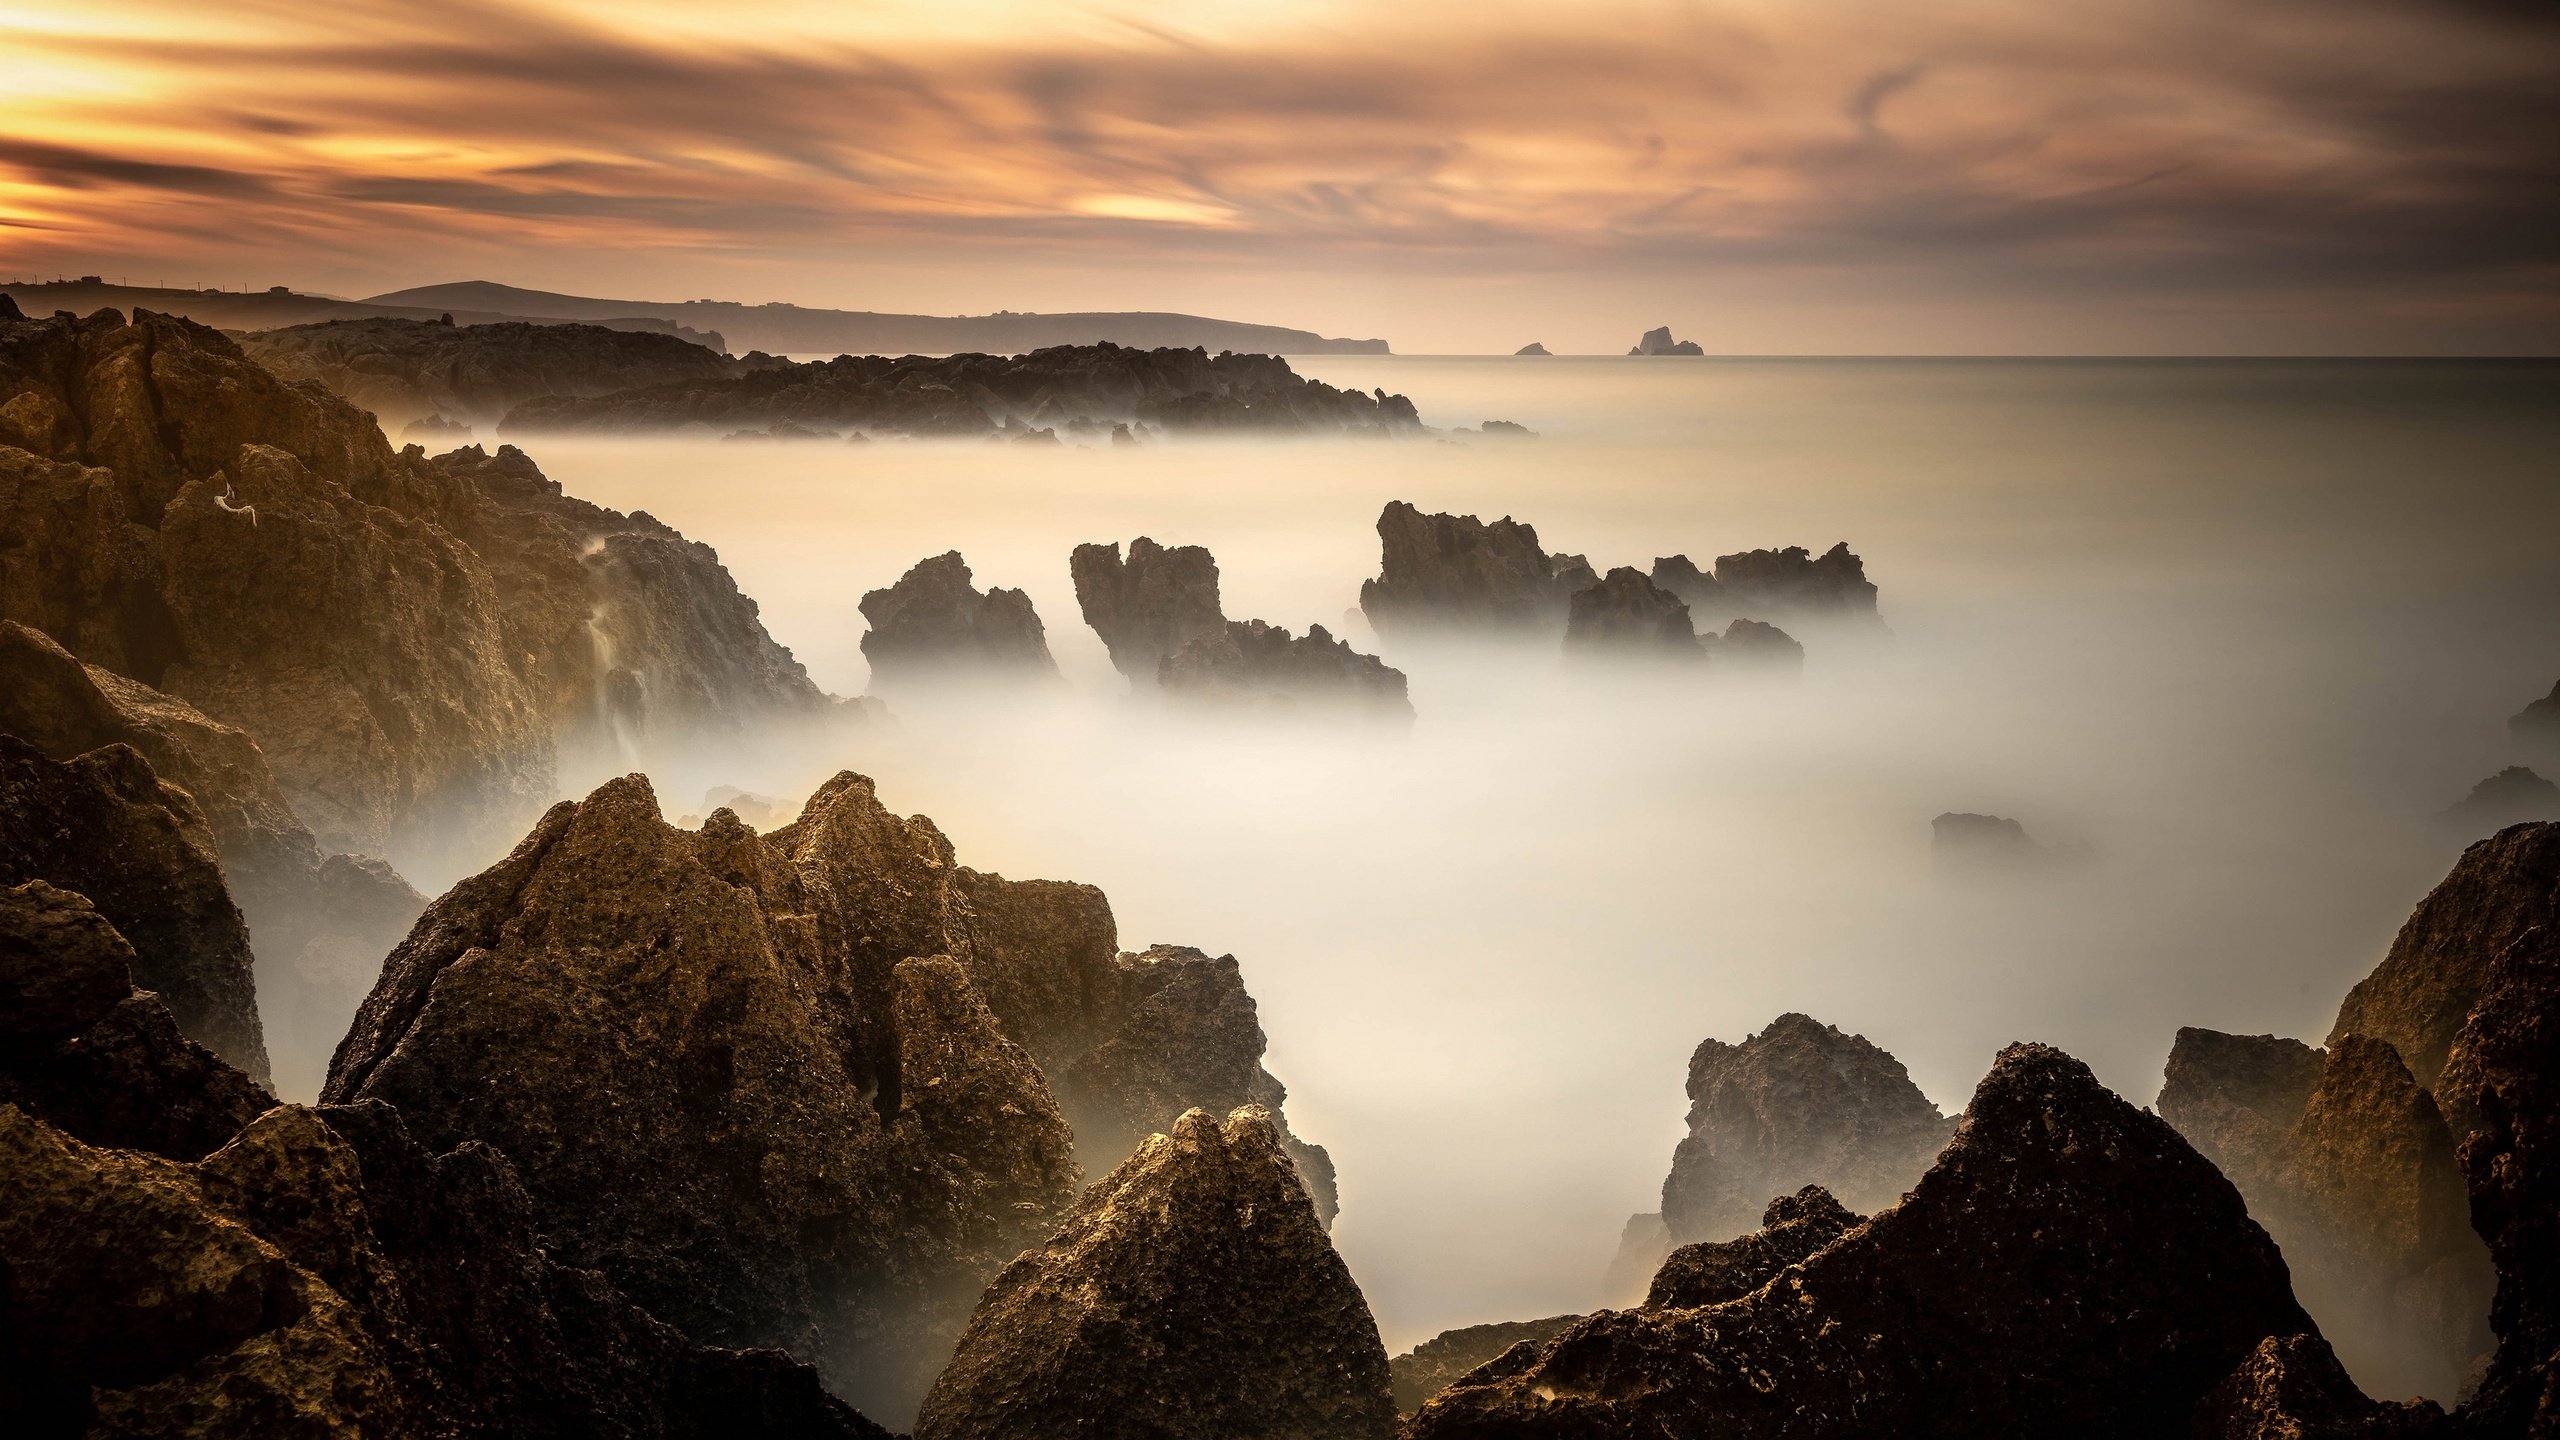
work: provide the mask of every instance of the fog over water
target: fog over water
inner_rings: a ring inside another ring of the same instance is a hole
[[[892,702],[901,723],[837,757],[711,752],[654,768],[669,819],[727,783],[797,802],[837,765],[872,773],[892,808],[932,816],[976,868],[1096,883],[1110,894],[1126,949],[1174,941],[1240,957],[1299,1133],[1330,1147],[1341,1172],[1339,1243],[1396,1351],[1448,1326],[1593,1308],[1625,1217],[1654,1207],[1682,1121],[1688,1052],[1799,1009],[1882,1044],[1951,1112],[2005,1042],[2052,1041],[2146,1104],[2179,1024],[2322,1037],[2337,1003],[2460,846],[2432,817],[2509,762],[2505,719],[2560,678],[2560,364],[1648,361],[1328,357],[1293,362],[1328,382],[1408,393],[1435,427],[1507,418],[1542,432],[1533,442],[1170,443],[1131,450],[962,445],[526,440],[526,449],[574,495],[656,516],[716,548],[779,638],[835,693],[863,691],[858,598],[929,554],[962,550],[979,583],[1027,589],[1073,690],[1050,701]],[[1844,539],[1864,557],[1891,634],[1881,641],[1809,631],[1801,681],[1568,671],[1550,650],[1380,651],[1412,677],[1411,734],[1192,721],[1132,699],[1076,610],[1066,564],[1075,543],[1150,537],[1215,552],[1229,616],[1337,628],[1380,559],[1373,524],[1386,501],[1534,522],[1545,545],[1608,566]],[[1948,809],[1996,812],[2087,857],[2028,877],[1962,878],[1932,866],[1929,819]]]

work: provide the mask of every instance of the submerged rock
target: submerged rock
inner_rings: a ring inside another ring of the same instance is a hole
[[[1220,602],[1217,565],[1208,551],[1200,546],[1164,547],[1143,536],[1130,543],[1125,561],[1118,544],[1079,544],[1071,554],[1070,568],[1082,616],[1103,640],[1117,669],[1141,689],[1155,684],[1164,659],[1199,639],[1221,633],[1226,623]]]
[[[1675,341],[1668,325],[1645,332],[1638,344],[1626,352],[1630,356],[1656,357],[1665,356],[1702,357],[1705,352],[1695,341]]]
[[[1578,1313],[1527,1321],[1497,1322],[1448,1330],[1390,1360],[1392,1392],[1399,1413],[1409,1414],[1470,1371],[1524,1344],[1535,1349],[1584,1317]]]
[[[235,338],[250,357],[286,380],[313,380],[376,415],[387,428],[432,416],[460,420],[466,440],[470,423],[495,423],[525,401],[550,396],[593,396],[667,383],[727,377],[737,368],[725,354],[678,336],[585,324],[509,322],[458,326],[383,316],[239,333]]]
[[[1535,528],[1507,517],[1489,523],[1465,515],[1425,514],[1407,502],[1393,501],[1384,508],[1376,526],[1383,547],[1380,575],[1362,584],[1361,608],[1381,637],[1440,629],[1514,634],[1553,631],[1564,623],[1571,592],[1558,582],[1555,562],[1540,546]]]
[[[2006,1049],[1976,1092],[1953,1141],[1906,1198],[1743,1298],[1704,1308],[1607,1312],[1576,1324],[1535,1354],[1507,1356],[1440,1394],[1407,1425],[1409,1440],[1496,1434],[1513,1437],[1619,1435],[2147,1436],[2183,1433],[2194,1405],[2268,1336],[2306,1333],[2311,1325],[2290,1296],[2283,1262],[2230,1185],[2163,1122],[2109,1094],[2079,1062],[2044,1046]]]
[[[2560,819],[2560,786],[2524,766],[2510,766],[2476,784],[2464,799],[2440,813],[2439,822],[2466,838],[2481,836],[2520,823]]]
[[[903,682],[974,678],[1010,681],[1056,681],[1060,676],[1045,641],[1045,632],[1028,595],[1019,589],[975,590],[968,565],[956,550],[917,563],[892,587],[865,593],[859,606],[870,627],[860,645],[871,667],[873,689],[892,688]]]
[[[1366,1303],[1329,1241],[1265,1111],[1246,1106],[1220,1123],[1204,1110],[1189,1111],[1086,1192],[1055,1236],[1012,1262],[988,1289],[916,1421],[917,1440],[1022,1440],[1094,1434],[1103,1416],[1114,1433],[1249,1440],[1259,1437],[1386,1437],[1396,1428],[1388,1362]]]
[[[1643,1305],[1650,1309],[1689,1309],[1720,1304],[1746,1296],[1839,1239],[1862,1221],[1818,1186],[1808,1185],[1794,1194],[1773,1199],[1762,1214],[1760,1230],[1729,1240],[1695,1242],[1673,1251],[1656,1274]]]
[[[1571,595],[1563,647],[1567,656],[1586,659],[1613,657],[1659,660],[1690,664],[1704,662],[1707,654],[1693,628],[1688,606],[1631,567],[1616,567],[1604,578]]]
[[[1224,622],[1219,629],[1198,637],[1160,661],[1157,686],[1166,696],[1215,707],[1250,711],[1298,713],[1337,712],[1394,723],[1409,723],[1414,717],[1405,675],[1374,657],[1358,653],[1318,624],[1301,637],[1258,620]]]

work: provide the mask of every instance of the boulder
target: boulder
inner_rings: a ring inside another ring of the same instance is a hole
[[[1388,1361],[1367,1305],[1329,1240],[1266,1112],[1245,1106],[1220,1123],[1205,1111],[1190,1110],[1087,1191],[1048,1243],[1021,1255],[989,1287],[917,1419],[916,1440],[1021,1440],[1112,1433],[1247,1440],[1259,1437],[1386,1437],[1396,1428]]]
[[[1664,325],[1645,332],[1638,343],[1626,353],[1632,357],[1652,357],[1669,356],[1702,357],[1705,351],[1694,341],[1675,341],[1670,328]]]
[[[1118,544],[1081,544],[1072,552],[1070,568],[1082,617],[1104,641],[1116,668],[1140,688],[1155,685],[1163,659],[1199,639],[1221,633],[1226,623],[1220,603],[1216,562],[1207,550],[1198,546],[1164,547],[1143,536],[1130,543],[1125,561]]]
[[[1794,1194],[1773,1199],[1763,1213],[1761,1230],[1729,1240],[1696,1242],[1673,1251],[1655,1275],[1644,1304],[1648,1309],[1691,1309],[1721,1304],[1746,1296],[1839,1239],[1862,1221],[1818,1186],[1808,1185]]]
[[[2466,840],[2493,833],[2511,825],[2535,821],[2560,820],[2560,786],[2523,766],[2509,766],[2475,785],[2465,798],[2439,814],[2439,824]]]
[[[1503,634],[1554,632],[1565,623],[1571,592],[1557,583],[1555,561],[1541,547],[1534,527],[1505,517],[1489,524],[1472,516],[1421,512],[1406,501],[1387,504],[1376,524],[1383,548],[1380,575],[1362,585],[1360,607],[1381,637],[1441,630]]]
[[[2078,1061],[2044,1046],[2016,1045],[2003,1052],[1976,1092],[1953,1141],[1906,1198],[1742,1298],[1702,1308],[1605,1312],[1579,1323],[1533,1354],[1516,1351],[1443,1392],[1408,1423],[1406,1437],[1656,1435],[1961,1437],[2074,1435],[2135,1437],[2182,1433],[2196,1404],[2269,1336],[2307,1333],[2312,1327],[2290,1295],[2283,1261],[2231,1186],[2165,1123],[2108,1093]]]
[[[1358,653],[1316,624],[1302,638],[1258,620],[1225,622],[1166,656],[1159,664],[1156,686],[1170,699],[1230,711],[1296,714],[1332,713],[1396,724],[1409,724],[1414,717],[1405,675],[1374,657]]]
[[[1496,1322],[1448,1330],[1390,1360],[1391,1389],[1399,1414],[1409,1414],[1461,1377],[1518,1346],[1539,1347],[1584,1316],[1571,1314],[1529,1321]]]
[[[975,590],[969,566],[955,550],[917,563],[894,586],[865,593],[859,609],[871,626],[860,642],[877,691],[907,683],[943,680],[1056,681],[1060,675],[1045,642],[1045,632],[1028,595],[1019,589]]]
[[[1616,567],[1601,580],[1571,594],[1563,647],[1567,657],[1587,660],[1614,657],[1696,664],[1707,659],[1692,625],[1688,606],[1632,567]]]
[[[456,326],[387,317],[366,317],[239,333],[236,338],[248,356],[284,380],[316,382],[377,416],[386,428],[428,418],[459,422],[466,440],[472,423],[494,424],[527,400],[552,396],[597,396],[654,385],[726,378],[737,369],[726,355],[678,336],[585,324],[508,322]]]

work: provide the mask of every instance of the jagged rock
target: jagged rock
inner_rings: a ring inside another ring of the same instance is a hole
[[[2475,1435],[2547,1435],[2560,1427],[2560,928],[2543,923],[2505,944],[2481,976],[2477,998],[2452,1048],[2439,1085],[2454,1106],[2473,1119],[2460,1153],[2473,1225],[2489,1249],[2498,1277],[2490,1319],[2500,1344],[2461,1420]]]
[[[1143,536],[1131,542],[1124,562],[1118,544],[1082,543],[1071,554],[1070,568],[1082,617],[1103,640],[1117,669],[1141,687],[1154,685],[1164,658],[1201,638],[1222,632],[1226,623],[1219,598],[1218,571],[1210,551],[1193,545],[1168,549]]]
[[[1616,656],[1698,664],[1707,658],[1692,625],[1688,606],[1632,567],[1616,567],[1603,579],[1571,595],[1563,647],[1567,656],[1588,659]]]
[[[1099,1423],[1115,1433],[1253,1440],[1257,1437],[1386,1437],[1396,1426],[1388,1362],[1367,1305],[1327,1238],[1266,1111],[1245,1106],[1221,1124],[1205,1111],[1191,1110],[1088,1190],[1047,1245],[1024,1253],[991,1284],[916,1421],[917,1440],[1023,1440],[1094,1434]]]
[[[1341,389],[1298,376],[1276,356],[1183,349],[1140,350],[1106,343],[1039,348],[1020,355],[839,355],[833,360],[772,365],[725,378],[675,381],[591,398],[553,397],[528,401],[507,415],[501,433],[595,433],[789,424],[925,436],[977,436],[1001,429],[1051,429],[1080,420],[1101,424],[1142,422],[1171,432],[1412,434],[1421,432],[1419,417],[1406,397]]]
[[[2320,1084],[2326,1052],[2291,1039],[2271,1035],[2239,1036],[2196,1027],[2182,1027],[2176,1034],[2155,1108],[2202,1154],[2250,1194],[2250,1177],[2272,1175],[2281,1167],[2287,1141]]]
[[[2193,1440],[2419,1440],[2448,1433],[2443,1410],[2433,1402],[2378,1403],[2367,1398],[2355,1385],[2326,1342],[2317,1333],[2266,1338],[2235,1371],[2200,1401],[2188,1432]]]
[[[1866,1040],[1792,1012],[1739,1044],[1703,1040],[1688,1064],[1689,1135],[1677,1146],[1663,1192],[1663,1219],[1675,1243],[1732,1238],[1757,1229],[1770,1196],[1817,1184],[1857,1211],[1872,1211],[1893,1205],[1944,1146],[1952,1125],[1916,1087],[1899,1061]]]
[[[410,422],[401,428],[400,439],[438,447],[469,444],[475,436],[471,424],[435,414]]]
[[[1796,616],[1827,619],[1874,620],[1876,613],[1877,588],[1865,578],[1862,560],[1841,541],[1817,558],[1801,547],[1743,552],[1717,557],[1715,575],[1722,600],[1732,611],[1757,618]]]
[[[1599,583],[1601,578],[1584,555],[1561,555],[1549,556],[1550,581],[1557,592],[1569,598],[1581,591]]]
[[[2044,1046],[2006,1049],[1975,1093],[1954,1140],[1904,1200],[1745,1297],[1709,1308],[1605,1312],[1571,1327],[1540,1351],[1485,1367],[1438,1396],[1406,1426],[1408,1440],[1466,1436],[2149,1436],[2182,1432],[2193,1407],[2267,1336],[2305,1333],[2312,1327],[2289,1294],[2284,1263],[2229,1184],[2162,1122],[2108,1093],[2078,1061]]]
[[[1720,1304],[1746,1296],[1840,1238],[1862,1221],[1818,1186],[1808,1185],[1792,1195],[1775,1197],[1763,1212],[1761,1230],[1730,1240],[1696,1242],[1673,1251],[1655,1275],[1644,1303],[1650,1309],[1696,1308]]]
[[[249,357],[284,379],[314,381],[376,415],[386,428],[427,417],[450,417],[468,424],[496,422],[524,401],[547,396],[596,396],[657,384],[728,377],[737,369],[727,356],[672,334],[613,329],[588,324],[515,322],[456,326],[375,316],[238,333],[235,337]]]
[[[1675,341],[1668,325],[1645,332],[1638,344],[1627,352],[1629,356],[1657,357],[1669,356],[1702,357],[1706,352],[1694,341]]]
[[[1226,622],[1168,655],[1159,663],[1157,686],[1167,696],[1220,708],[1297,713],[1336,711],[1393,723],[1409,723],[1414,717],[1405,675],[1374,657],[1358,653],[1316,624],[1302,638],[1258,620]]]
[[[2550,695],[2529,703],[2508,722],[2511,735],[2520,750],[2548,759],[2550,763],[2560,764],[2560,682],[2555,682]]]
[[[2037,850],[2021,823],[2011,818],[1968,812],[1944,812],[1932,819],[1932,851],[1940,859],[1967,862],[2007,862],[2032,858]]]
[[[1489,524],[1471,516],[1423,513],[1407,502],[1393,501],[1384,508],[1376,526],[1382,545],[1381,575],[1362,584],[1361,609],[1382,637],[1440,628],[1511,633],[1550,631],[1564,624],[1571,592],[1557,583],[1555,561],[1541,548],[1534,527],[1505,517]]]
[[[1656,558],[1650,577],[1654,585],[1693,607],[1707,608],[1722,600],[1722,589],[1711,572],[1703,572],[1684,554]]]
[[[1802,644],[1777,626],[1743,618],[1735,618],[1709,648],[1719,665],[1728,668],[1738,667],[1773,672],[1800,672],[1803,666],[1805,654]]]
[[[246,927],[224,884],[208,825],[187,793],[159,780],[148,761],[130,747],[113,745],[58,763],[14,736],[0,734],[0,886],[40,880],[81,893],[136,948],[136,981],[161,996],[184,1032],[263,1082],[268,1070]]]
[[[1541,343],[1533,341],[1514,352],[1516,357],[1551,357],[1552,353]]]
[[[226,885],[247,923],[257,972],[258,1006],[277,1082],[288,1094],[316,1095],[329,1055],[386,956],[424,907],[424,899],[382,861],[352,856],[325,856],[285,800],[262,753],[247,735],[141,683],[80,662],[42,633],[0,620],[0,732],[13,733],[59,761],[111,744],[129,745],[144,756],[161,779],[189,792],[208,821]]]
[[[2478,783],[2464,799],[2439,814],[2439,823],[2469,839],[2521,823],[2560,819],[2560,787],[2524,766],[2511,766]]]
[[[2380,964],[2348,993],[2327,1043],[2351,1032],[2382,1040],[2395,1049],[2420,1087],[2433,1090],[2452,1043],[2479,996],[2490,962],[2529,928],[2560,931],[2560,823],[2518,825],[2471,845],[2442,882],[2415,908]],[[2468,1132],[2459,1096],[2449,1096],[2443,1105],[2457,1142]]]
[[[1060,677],[1045,641],[1045,632],[1028,595],[1019,589],[975,590],[968,565],[955,550],[917,563],[892,587],[865,593],[859,606],[871,629],[861,639],[862,652],[871,665],[873,688],[893,687],[903,682],[976,677],[1004,680],[1054,681]]]
[[[1448,1330],[1390,1360],[1393,1399],[1400,1414],[1409,1414],[1465,1374],[1521,1345],[1540,1346],[1567,1327],[1585,1318],[1577,1313],[1529,1321],[1496,1322]]]

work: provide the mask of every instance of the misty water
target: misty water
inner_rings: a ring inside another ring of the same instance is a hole
[[[1592,1309],[1628,1214],[1653,1209],[1682,1123],[1688,1053],[1798,1009],[1882,1044],[1951,1113],[2004,1043],[2051,1041],[2145,1104],[2178,1025],[2321,1038],[2339,1000],[2466,839],[2434,817],[2511,757],[2504,720],[2560,677],[2560,371],[2551,364],[1530,360],[1328,357],[1295,362],[1323,380],[1408,393],[1435,427],[1508,418],[1541,432],[1535,441],[1170,443],[1139,448],[537,440],[526,448],[575,495],[653,514],[717,549],[776,635],[836,694],[863,692],[858,599],[923,557],[959,548],[982,585],[1027,589],[1072,686],[1064,695],[893,704],[899,723],[834,755],[715,748],[647,761],[671,820],[726,783],[796,802],[834,767],[872,773],[892,808],[932,816],[976,868],[1097,883],[1111,896],[1125,949],[1171,941],[1240,957],[1299,1133],[1329,1146],[1341,1171],[1340,1246],[1397,1351],[1447,1326]],[[1337,629],[1380,558],[1372,525],[1387,500],[1534,522],[1546,546],[1609,565],[1846,539],[1867,561],[1890,637],[1810,633],[1800,681],[1568,670],[1549,649],[1381,650],[1412,677],[1412,731],[1192,720],[1133,699],[1076,611],[1066,564],[1073,544],[1147,536],[1216,553],[1229,616]],[[1954,809],[2007,815],[2079,859],[2009,876],[1943,874],[1930,857],[1930,817]]]

